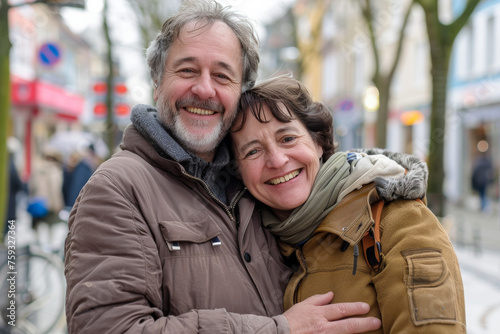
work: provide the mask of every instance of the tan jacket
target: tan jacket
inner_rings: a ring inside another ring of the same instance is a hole
[[[66,260],[67,296],[66,311],[69,332],[73,334],[100,333],[289,333],[288,323],[282,313],[283,292],[291,272],[284,264],[276,242],[270,232],[261,227],[261,218],[253,200],[245,192],[234,191],[228,195],[232,204],[226,205],[215,199],[204,182],[186,174],[182,166],[173,161],[160,157],[155,149],[131,126],[125,131],[123,151],[101,165],[88,182],[75,204],[69,222],[69,232],[66,242]]]
[[[47,202],[48,212],[57,213],[64,208],[64,204],[62,192],[63,178],[63,172],[61,166],[58,162],[40,159],[35,162],[33,171],[29,185],[30,195],[34,197],[43,197]]]
[[[360,241],[365,232],[369,230],[373,223],[370,205],[378,199],[376,191],[371,184],[348,195],[325,219],[317,229],[313,237],[297,249],[287,245],[282,245],[282,252],[288,256],[294,254],[300,263],[299,268],[290,281],[285,292],[284,303],[286,309],[312,295],[330,291],[334,291],[333,303],[360,301],[369,303],[371,307],[370,315],[380,318],[383,324],[382,329],[372,333],[422,333],[466,333],[464,297],[463,286],[458,262],[449,238],[437,219],[425,205],[413,200],[398,200],[385,204],[382,214],[381,227],[381,241],[384,258],[384,269],[377,273],[371,271],[366,262],[362,253]],[[359,254],[356,273],[353,276],[354,244],[359,244]]]

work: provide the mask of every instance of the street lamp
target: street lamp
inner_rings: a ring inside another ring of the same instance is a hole
[[[377,111],[379,107],[379,93],[378,89],[374,86],[369,86],[366,90],[363,103],[365,108],[365,110],[373,112]]]

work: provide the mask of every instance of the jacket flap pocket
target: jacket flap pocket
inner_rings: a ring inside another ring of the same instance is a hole
[[[217,225],[211,218],[208,217],[202,221],[192,222],[168,221],[163,221],[159,222],[160,228],[164,239],[168,242],[176,242],[181,241],[197,243],[202,243],[212,239],[221,233],[220,229]]]

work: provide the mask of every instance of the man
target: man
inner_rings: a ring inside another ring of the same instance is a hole
[[[141,105],[135,107],[132,114],[132,125],[125,130],[121,152],[103,164],[88,182],[74,206],[69,222],[70,231],[66,240],[67,318],[70,333],[311,333],[359,333],[379,328],[380,320],[372,318],[339,319],[368,312],[367,304],[330,304],[333,293],[312,297],[282,314],[283,291],[291,271],[284,265],[274,238],[260,223],[260,214],[253,201],[237,180],[230,162],[228,149],[222,141],[235,116],[240,92],[254,85],[259,60],[257,40],[248,20],[216,4],[198,0],[184,5],[179,14],[167,20],[162,29],[147,51],[147,57],[155,87],[154,98],[157,102],[158,113],[153,107]]]

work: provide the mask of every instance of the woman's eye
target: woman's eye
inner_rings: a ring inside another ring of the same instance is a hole
[[[258,150],[256,149],[252,149],[254,150],[250,150],[245,156],[245,157],[249,157],[258,153]]]
[[[288,136],[284,138],[283,141],[284,142],[288,142],[292,141],[297,137],[290,136]]]

